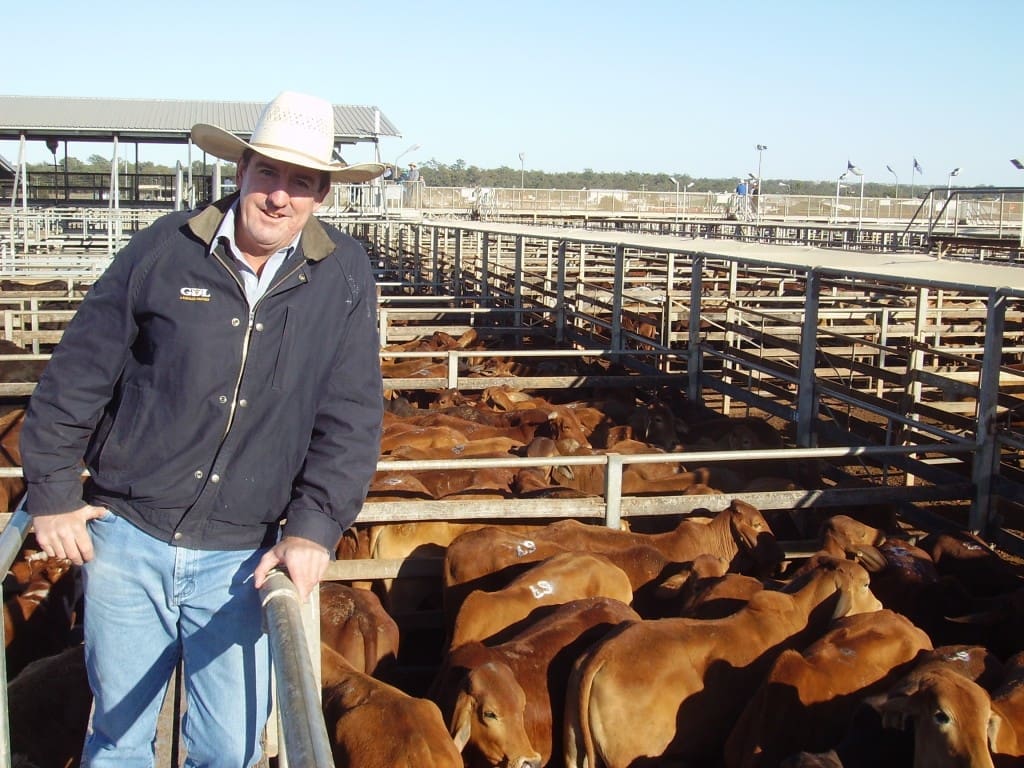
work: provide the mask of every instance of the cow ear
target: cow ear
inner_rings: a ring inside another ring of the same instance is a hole
[[[877,547],[869,545],[865,545],[856,548],[855,553],[855,561],[862,565],[869,573],[876,573],[881,571],[889,564],[884,555]]]
[[[988,722],[987,733],[990,752],[997,753],[997,739],[1000,728],[1002,724],[1002,720],[1001,716],[992,711]]]
[[[837,591],[837,601],[832,615],[832,619],[838,619],[846,616],[853,607],[853,602],[850,593],[850,587],[847,585],[842,585]]]
[[[914,713],[913,698],[907,693],[900,692],[891,694],[879,707],[883,728],[890,729],[906,730],[909,726]]]
[[[449,732],[452,736],[456,746],[461,754],[470,738],[472,722],[472,700],[466,693],[460,692],[456,701],[449,727]]]

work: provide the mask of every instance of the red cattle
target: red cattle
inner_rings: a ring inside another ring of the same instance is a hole
[[[993,723],[989,732],[990,745],[996,768],[1024,765],[1024,651],[1007,661],[1003,679],[999,685],[992,693]]]
[[[536,538],[542,526],[528,532],[509,531],[503,526],[489,525],[460,535],[452,541],[445,552],[443,569],[444,611],[447,626],[451,626],[466,596],[475,590],[494,591],[507,584],[534,564],[553,555],[570,551],[562,546]]]
[[[24,420],[25,409],[19,408],[0,415],[0,467],[7,468],[21,467],[21,462],[19,444],[21,428]],[[0,482],[0,512],[13,512],[25,490],[24,480],[20,477],[1,477]]]
[[[934,644],[971,643],[979,639],[982,633],[968,621],[963,623],[951,622],[948,617],[969,613],[972,609],[971,597],[956,578],[941,575],[928,551],[902,538],[888,536],[881,530],[844,515],[835,515],[824,522],[821,531],[821,546],[826,551],[861,562],[871,573],[872,590],[886,607],[904,614],[929,634]]]
[[[949,667],[941,664],[929,664],[916,670],[890,690],[883,706],[886,725],[913,728],[914,738],[914,768],[951,768],[965,766],[976,768],[993,768],[993,763],[988,744],[988,733],[993,720],[991,697],[981,686]]]
[[[604,765],[610,768],[626,768],[652,759],[701,762],[716,759],[737,716],[777,655],[787,647],[799,647],[819,636],[832,617],[879,610],[881,606],[870,592],[867,573],[857,564],[835,559],[821,559],[819,567],[795,584],[790,592],[763,590],[735,615],[715,620],[672,618],[628,624],[608,635],[579,660],[569,681],[566,708],[565,754],[567,766]]]
[[[444,556],[445,616],[453,617],[466,594],[475,589],[494,589],[522,571],[528,564],[561,552],[578,551],[604,554],[629,574],[634,593],[644,601],[637,609],[645,616],[649,607],[661,616],[662,610],[654,609],[656,584],[669,575],[674,565],[677,571],[703,553],[725,558],[732,569],[760,573],[772,573],[781,561],[782,552],[767,522],[758,510],[745,502],[736,500],[712,519],[684,518],[672,531],[652,534],[633,533],[567,519],[539,527],[526,534],[510,534],[499,526],[491,526],[466,533],[453,541]]]
[[[404,471],[375,472],[368,490],[367,502],[372,503],[376,501],[399,501],[415,499],[433,499],[433,491],[427,487],[416,473]]]
[[[501,661],[491,661],[468,670],[457,688],[441,699],[440,708],[457,747],[463,755],[466,768],[541,768],[541,757],[531,743],[525,729],[526,696],[510,667]]]
[[[399,649],[399,629],[397,623],[384,609],[376,595],[368,590],[355,588],[336,582],[321,582],[319,589],[320,611],[320,641],[343,656],[358,671],[379,677],[390,669],[397,661]]]
[[[75,645],[64,649],[59,653],[38,659],[27,665],[7,686],[11,765],[17,766],[37,766],[41,768],[65,768],[79,765],[91,709],[92,697],[86,673],[83,646]]]
[[[818,765],[875,768],[906,768],[914,763],[914,733],[902,729],[905,721],[887,701],[891,695],[896,700],[905,693],[902,679],[884,692],[867,698],[855,711],[852,722],[842,740],[834,749],[824,753],[802,752],[782,761],[779,765],[788,768],[811,768]],[[945,667],[986,688],[1002,678],[1003,664],[983,647],[956,645],[940,647],[923,653],[921,658],[908,675],[908,679],[936,665]],[[935,710],[941,716],[942,710]]]
[[[385,426],[382,436],[380,450],[382,454],[389,454],[397,447],[416,448],[424,450],[431,450],[451,448],[456,445],[463,445],[469,442],[469,438],[464,434],[448,426],[439,426],[421,427],[403,422],[399,422]]]
[[[574,521],[563,521],[547,526],[544,538],[567,547],[605,553],[640,546],[648,546],[660,551],[668,560],[679,563],[689,563],[702,554],[718,555],[730,562],[730,570],[769,574],[774,573],[782,559],[782,551],[763,515],[752,505],[737,499],[709,520],[690,517],[682,519],[674,529],[668,532],[647,534],[616,530],[600,526],[584,525]]]
[[[9,581],[15,592],[5,599],[3,608],[8,677],[13,678],[29,661],[63,651],[71,641],[71,634],[80,617],[78,613],[81,594],[80,571],[67,559],[33,557],[29,554],[33,559],[13,569],[12,576],[20,573],[31,580],[25,585]]]
[[[603,597],[592,597],[560,605],[506,642],[491,647],[475,641],[455,648],[446,657],[431,694],[444,711],[454,711],[457,698],[471,672],[488,664],[505,665],[512,671],[512,677],[495,678],[490,682],[499,686],[514,681],[525,697],[524,728],[530,743],[540,754],[541,764],[548,766],[561,765],[561,738],[566,684],[572,663],[581,652],[615,626],[626,621],[640,620],[640,616],[621,601]],[[509,690],[491,690],[487,694],[501,701],[518,700],[519,693],[513,688]],[[484,713],[479,710],[464,712],[475,721],[470,734],[486,729],[486,723],[480,721]],[[484,751],[482,747],[472,743],[472,734],[467,745],[471,754]],[[509,754],[510,748],[502,746],[500,753]]]
[[[347,559],[368,558],[391,560],[404,560],[409,558],[442,559],[449,544],[460,535],[482,528],[488,524],[479,522],[413,521],[372,525],[362,531],[365,542],[358,553],[353,552],[347,555]],[[389,614],[399,620],[414,611],[435,609],[443,604],[443,587],[436,580],[423,578],[402,578],[398,579],[381,579],[379,592],[382,603]],[[538,526],[507,524],[501,528],[510,531],[533,529]]]
[[[538,609],[588,597],[605,596],[629,604],[633,595],[628,576],[610,560],[602,555],[583,552],[563,552],[537,563],[502,588],[493,592],[478,590],[471,592],[462,603],[455,618],[449,646],[453,649],[472,641],[494,644],[515,635]]]
[[[727,768],[753,768],[757,766],[775,766],[785,756],[799,751],[822,752],[839,744],[852,719],[859,702],[868,696],[885,689],[932,647],[928,636],[903,616],[888,610],[848,616],[837,620],[825,635],[802,651],[787,649],[780,654],[739,718],[726,743],[724,757]]]
[[[708,619],[723,618],[735,613],[749,603],[750,599],[767,585],[760,579],[745,574],[727,573],[701,575],[696,570],[683,585],[677,598],[675,616]]]
[[[669,451],[679,448],[681,444],[680,432],[683,427],[668,405],[659,401],[638,407],[630,417],[628,423],[636,438],[659,448]]]
[[[965,531],[954,533],[944,532],[927,535],[919,544],[928,551],[940,575],[956,578],[970,594],[982,596],[1003,594],[1024,588],[1024,568],[1001,557],[993,546],[975,534]]]
[[[691,450],[726,450],[735,451],[780,448],[784,447],[784,441],[779,431],[763,419],[752,417],[739,417],[717,416],[713,418],[685,424],[686,449]]]
[[[436,704],[426,699],[411,696],[392,686],[354,669],[342,656],[326,645],[321,645],[324,680],[322,706],[335,765],[339,768],[463,768],[463,762],[458,749],[449,734]]]

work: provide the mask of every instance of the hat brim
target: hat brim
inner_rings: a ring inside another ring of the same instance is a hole
[[[312,169],[329,173],[332,182],[343,183],[358,183],[368,181],[383,174],[385,167],[382,163],[364,163],[349,165],[339,162],[325,164],[305,155],[282,148],[253,145],[217,126],[208,124],[195,124],[191,131],[191,139],[194,144],[206,152],[227,161],[237,163],[246,149],[251,149],[256,153],[270,158]]]

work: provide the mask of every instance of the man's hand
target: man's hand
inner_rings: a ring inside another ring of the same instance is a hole
[[[313,589],[318,585],[329,564],[330,556],[327,550],[321,545],[310,540],[292,536],[287,536],[264,554],[254,572],[254,587],[259,590],[263,585],[270,571],[280,565],[284,567],[299,593],[302,602],[306,602]]]
[[[80,566],[94,558],[94,552],[91,538],[85,524],[90,520],[99,518],[108,511],[103,507],[86,505],[76,510],[61,514],[33,516],[33,526],[37,542],[48,557],[69,559],[73,563]]]

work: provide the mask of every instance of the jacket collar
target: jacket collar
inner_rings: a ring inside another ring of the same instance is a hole
[[[207,206],[187,221],[189,229],[209,247],[212,243],[220,224],[227,212],[239,197],[236,193]],[[315,216],[310,216],[300,235],[299,246],[305,258],[312,261],[321,261],[335,249],[335,244]]]

